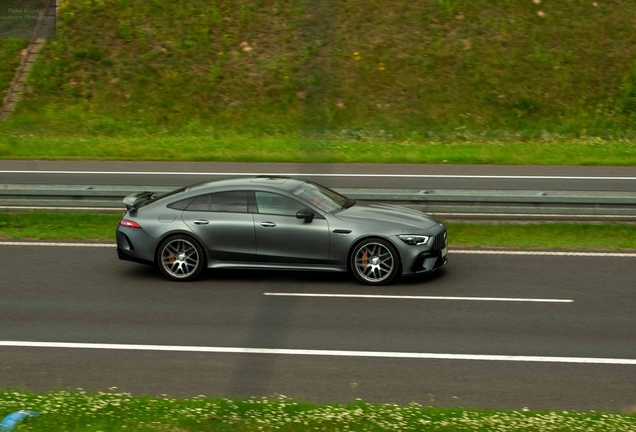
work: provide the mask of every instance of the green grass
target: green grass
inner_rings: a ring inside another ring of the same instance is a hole
[[[606,223],[600,224],[578,223],[535,223],[521,224],[499,223],[458,223],[452,222],[447,224],[450,247],[509,247],[547,249],[612,249],[617,250],[636,249],[636,225],[623,223]]]
[[[48,41],[30,75],[28,91],[12,117],[0,127],[0,158],[122,158],[127,159],[321,161],[504,163],[636,165],[636,33],[631,31],[636,2],[542,2],[498,0],[355,0],[311,1],[277,0],[275,6],[261,0],[168,2],[139,0],[66,0],[61,3],[56,39]]]
[[[450,247],[510,247],[552,249],[606,249],[615,250],[636,249],[636,225],[625,223],[606,223],[602,224],[580,223],[534,223],[522,224],[500,223],[469,223],[447,222]],[[62,212],[35,212],[0,213],[0,237],[17,239],[22,238],[49,240],[89,240],[114,241],[114,235],[120,214],[105,214]]]
[[[438,142],[422,143],[410,140],[398,142],[375,137],[364,137],[357,139],[345,136],[338,140],[289,136],[256,137],[217,133],[210,136],[181,135],[177,136],[119,137],[97,136],[53,138],[49,137],[20,136],[0,137],[0,159],[72,159],[198,161],[282,162],[401,163],[453,163],[516,164],[593,165],[636,165],[636,145],[628,141],[612,142],[594,138],[554,142],[523,142],[519,141],[499,142]]]
[[[0,213],[0,237],[19,239],[68,240],[91,240],[114,241],[115,231],[122,214],[98,214],[74,212],[41,212],[22,212],[12,213],[4,212]]]
[[[89,394],[80,390],[76,392],[65,391],[37,394],[20,391],[5,391],[0,393],[0,416],[23,408],[40,412],[41,416],[26,419],[15,431],[39,431],[54,432],[71,431],[84,432],[137,431],[141,432],[234,431],[336,431],[505,431],[548,432],[601,431],[624,432],[633,431],[636,427],[636,416],[592,411],[588,413],[561,411],[505,411],[426,407],[415,403],[402,406],[395,404],[369,404],[359,400],[346,404],[321,405],[292,400],[283,396],[276,398],[229,399],[198,397],[187,399],[175,399],[168,397],[138,397],[125,393],[109,393]]]

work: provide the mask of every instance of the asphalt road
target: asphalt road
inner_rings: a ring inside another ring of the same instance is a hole
[[[136,393],[190,395],[257,396],[279,394],[315,401],[346,401],[358,397],[370,401],[504,408],[547,408],[633,410],[636,405],[636,365],[556,363],[549,359],[557,357],[636,359],[635,257],[606,257],[452,254],[448,266],[433,276],[403,279],[393,286],[382,288],[362,287],[344,274],[224,271],[208,272],[198,283],[182,284],[165,281],[150,267],[117,260],[114,248],[15,246],[0,246],[2,269],[0,312],[0,341],[25,341],[286,349],[528,356],[542,356],[543,362],[477,360],[384,358],[318,355],[245,354],[209,352],[168,352],[100,349],[0,347],[0,385],[44,391],[67,386],[101,391],[111,387]],[[263,293],[304,293],[550,299],[573,300],[558,303],[455,300],[268,296]]]
[[[636,167],[529,166],[475,165],[321,164],[245,163],[161,162],[32,161],[0,161],[0,184],[110,185],[171,186],[182,186],[218,176],[260,173],[298,175],[331,187],[447,189],[503,189],[602,191],[636,191]]]

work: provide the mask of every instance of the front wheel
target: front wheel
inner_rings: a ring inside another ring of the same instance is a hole
[[[363,241],[355,247],[351,255],[350,262],[351,269],[355,277],[362,283],[368,285],[384,285],[388,284],[393,280],[397,273],[399,268],[399,258],[396,250],[388,241],[377,238],[371,238]]]
[[[203,251],[196,241],[188,237],[179,235],[174,235],[164,240],[158,249],[157,258],[158,265],[161,271],[168,279],[176,281],[190,281],[196,278],[203,269],[205,260]]]

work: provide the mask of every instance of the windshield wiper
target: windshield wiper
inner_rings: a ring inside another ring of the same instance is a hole
[[[351,207],[356,204],[356,200],[352,199],[348,199],[348,202],[342,207],[345,209],[347,209]]]

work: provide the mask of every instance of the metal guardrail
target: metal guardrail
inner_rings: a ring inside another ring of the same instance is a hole
[[[577,219],[600,220],[615,219],[636,221],[636,192],[606,192],[510,190],[430,189],[390,189],[334,188],[334,190],[357,200],[393,203],[416,208],[448,218],[472,219],[476,218],[515,219]],[[143,190],[161,193],[173,190],[173,187],[141,186],[37,185],[24,185],[2,184],[0,188],[0,208],[17,210],[34,208],[113,211],[123,211],[122,198],[130,194]]]

